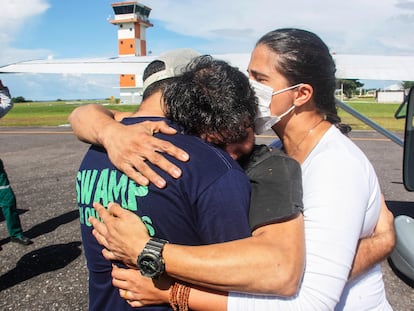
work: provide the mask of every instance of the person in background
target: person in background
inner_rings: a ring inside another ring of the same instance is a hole
[[[33,243],[29,238],[24,235],[18,213],[16,203],[16,198],[12,188],[11,188],[7,174],[4,167],[3,161],[0,158],[0,206],[4,217],[6,221],[7,227],[10,237],[10,241],[23,245],[29,245]],[[13,101],[10,94],[9,89],[4,85],[0,79],[0,118],[4,116],[13,106]]]

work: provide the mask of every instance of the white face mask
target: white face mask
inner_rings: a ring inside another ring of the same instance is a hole
[[[270,105],[273,96],[287,91],[298,87],[302,85],[302,83],[294,85],[290,87],[282,89],[278,91],[274,92],[272,88],[266,85],[260,83],[254,80],[250,79],[250,83],[255,92],[256,96],[258,99],[258,109],[257,114],[255,120],[255,130],[256,134],[261,134],[265,132],[278,122],[295,108],[295,105],[294,105],[281,115],[277,116],[271,114]]]

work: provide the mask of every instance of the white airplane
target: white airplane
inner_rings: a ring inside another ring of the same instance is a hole
[[[24,61],[0,67],[0,73],[48,73],[79,74],[132,74],[141,75],[147,64],[156,58],[156,56],[124,56],[120,57],[98,58],[81,58],[54,60],[55,59]],[[407,81],[414,81],[414,56],[393,56],[333,54],[337,69],[336,75],[338,79],[394,80]],[[246,72],[249,61],[251,55],[247,53],[236,53],[232,54],[216,54],[211,56],[227,61],[234,66],[238,67],[241,71]]]

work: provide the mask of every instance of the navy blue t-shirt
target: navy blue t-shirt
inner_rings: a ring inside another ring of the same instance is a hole
[[[175,179],[154,166],[151,167],[167,181],[167,188],[159,189],[152,184],[148,187],[136,184],[112,165],[104,149],[96,146],[91,146],[81,164],[77,175],[76,186],[82,237],[89,274],[89,296],[90,310],[118,310],[129,310],[133,309],[119,295],[119,290],[112,285],[111,270],[111,263],[102,256],[102,248],[93,237],[91,225],[88,221],[88,217],[96,214],[92,206],[92,202],[99,202],[105,206],[112,201],[119,203],[122,207],[130,210],[139,215],[146,225],[151,236],[166,239],[175,244],[193,245],[210,244],[238,239],[250,236],[250,229],[248,221],[248,214],[250,194],[250,186],[248,178],[238,164],[224,151],[206,143],[197,137],[182,134],[170,135],[157,134],[156,136],[169,141],[188,152],[191,159],[187,162],[181,162],[166,155],[169,160],[182,169],[182,177]],[[163,118],[126,118],[123,123],[129,125],[148,120],[167,120]],[[172,310],[169,305],[144,307],[142,310]]]

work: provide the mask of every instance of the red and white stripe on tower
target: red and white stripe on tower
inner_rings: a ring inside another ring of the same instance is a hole
[[[154,26],[149,21],[150,8],[135,1],[127,1],[125,2],[121,2],[113,3],[112,6],[114,13],[114,19],[109,21],[110,23],[117,26],[118,32],[118,54],[120,57],[135,56],[145,56],[147,52],[146,49],[146,28]],[[140,97],[138,86],[142,82],[137,80],[136,74],[127,73],[120,75],[121,103],[136,103],[138,97]]]

